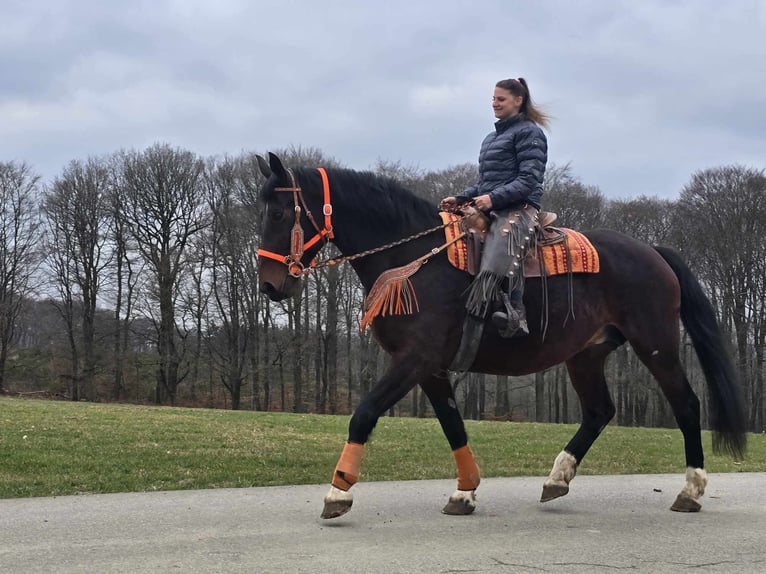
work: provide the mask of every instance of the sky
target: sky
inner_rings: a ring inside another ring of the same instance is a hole
[[[327,0],[131,0],[0,0],[0,161],[24,161],[49,182],[71,161],[107,155],[122,149],[142,149],[159,142],[209,156],[302,146],[316,148],[349,168],[365,170],[382,160],[425,170],[438,170],[477,160],[480,142],[493,128],[491,97],[496,80],[520,76],[527,79],[533,100],[550,114],[549,164],[570,164],[573,175],[613,199],[647,196],[674,199],[697,170],[732,164],[766,168],[766,1],[756,0],[496,0],[389,0],[372,2]]]

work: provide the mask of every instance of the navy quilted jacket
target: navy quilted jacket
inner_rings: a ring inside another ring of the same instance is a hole
[[[490,194],[494,211],[519,206],[528,203],[540,208],[543,191],[543,180],[547,159],[547,139],[542,129],[535,123],[526,119],[523,113],[495,122],[495,131],[486,136],[481,146],[479,157],[479,182],[463,192],[462,196],[473,197]]]

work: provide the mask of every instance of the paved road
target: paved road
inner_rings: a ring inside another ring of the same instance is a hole
[[[318,519],[325,485],[0,500],[0,572],[5,573],[310,573],[562,573],[630,571],[659,573],[766,572],[766,473],[711,475],[701,514],[677,514],[668,510],[683,482],[683,475],[577,476],[567,497],[542,505],[537,501],[544,478],[485,479],[481,485],[477,513],[467,517],[444,516],[439,511],[454,487],[453,480],[374,483],[361,483],[355,487],[355,505],[349,514],[331,522]]]

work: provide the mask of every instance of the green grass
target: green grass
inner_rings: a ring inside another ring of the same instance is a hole
[[[0,398],[0,498],[93,493],[318,483],[328,483],[347,434],[348,416],[324,416],[76,403]],[[361,480],[400,480],[455,477],[451,452],[436,419],[382,418],[366,451]],[[576,431],[576,425],[466,421],[471,443],[485,477],[498,476],[547,475],[554,458]],[[684,473],[683,444],[679,430],[610,427],[606,429],[578,470],[581,474]],[[742,463],[712,454],[709,432],[703,435],[707,456],[706,466],[709,472],[766,471],[766,435],[751,435],[748,457]]]

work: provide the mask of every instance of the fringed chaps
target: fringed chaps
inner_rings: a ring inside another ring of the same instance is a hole
[[[524,280],[523,269],[523,260],[530,246],[537,220],[538,210],[530,205],[521,209],[511,209],[492,212],[490,229],[486,239],[479,272],[469,288],[466,306],[468,313],[473,316],[483,318],[487,316],[495,303],[501,301],[501,293],[507,278],[507,293],[523,289]]]

